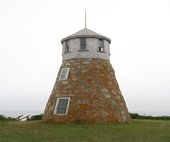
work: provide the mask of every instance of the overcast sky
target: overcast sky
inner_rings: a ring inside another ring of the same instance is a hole
[[[115,71],[118,83],[130,112],[137,112],[141,111],[145,112],[152,111],[170,112],[170,0],[0,0],[0,112],[5,111],[44,111],[47,102],[53,87],[60,66],[62,62],[61,52],[62,50],[61,39],[74,33],[84,28],[84,9],[87,8],[87,28],[105,36],[109,37],[112,41],[110,46],[111,50],[111,63]]]

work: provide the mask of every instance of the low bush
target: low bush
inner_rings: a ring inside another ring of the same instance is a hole
[[[40,114],[38,115],[34,115],[29,118],[29,121],[34,120],[41,120],[43,115],[44,114]]]
[[[0,121],[8,121],[17,120],[14,118],[10,117],[6,117],[2,115],[0,115]]]
[[[136,113],[130,113],[131,118],[134,119],[144,119],[157,120],[170,120],[170,116],[150,116],[140,115]]]

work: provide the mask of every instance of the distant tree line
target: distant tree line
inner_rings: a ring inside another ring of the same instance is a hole
[[[170,116],[152,116],[140,115],[137,113],[130,113],[131,118],[134,119],[143,119],[156,120],[170,120]]]
[[[34,115],[30,117],[29,116],[23,117],[26,118],[27,121],[37,120],[41,120],[43,115],[44,114],[40,114],[38,115]],[[17,121],[15,120],[23,120],[19,118],[21,117],[20,116],[16,118],[8,117],[6,117],[2,115],[0,115],[0,121],[15,121],[13,120]],[[21,116],[23,116],[22,114]]]
[[[0,121],[8,121],[6,120],[12,121],[17,119],[10,117],[6,117],[2,115],[0,115]]]

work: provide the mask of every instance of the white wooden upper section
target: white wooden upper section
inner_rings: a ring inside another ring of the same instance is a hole
[[[86,28],[76,33],[61,40],[62,46],[63,44],[62,57],[63,61],[66,60],[78,58],[97,58],[101,59],[110,60],[110,51],[109,46],[111,42],[112,41],[108,38]]]

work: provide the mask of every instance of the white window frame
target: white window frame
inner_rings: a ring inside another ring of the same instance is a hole
[[[70,104],[70,97],[58,97],[56,103],[54,113],[54,115],[59,115],[64,116],[62,115],[67,115],[69,106]],[[67,108],[66,109],[66,113],[64,114],[57,114],[57,108],[60,100],[62,100],[63,99],[68,99]]]
[[[65,67],[61,69],[60,73],[59,80],[67,80],[68,78],[69,73],[70,69],[70,68],[65,68]],[[63,77],[63,71],[66,69],[67,71],[64,78]]]

